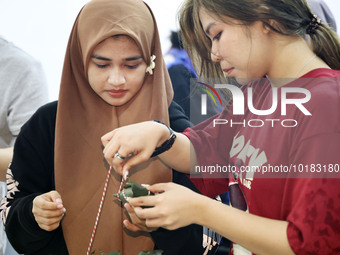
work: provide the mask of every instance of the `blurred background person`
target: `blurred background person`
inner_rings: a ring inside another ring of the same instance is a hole
[[[193,64],[186,51],[184,50],[180,31],[171,31],[170,35],[171,47],[164,56],[164,58],[171,80],[174,92],[174,96],[173,100],[183,108],[185,115],[189,118],[191,123],[197,124],[210,117],[218,113],[221,109],[217,108],[212,100],[208,97],[206,109],[206,114],[201,114],[202,104],[202,90],[198,89],[198,86],[206,88],[200,80],[194,69]],[[202,85],[198,85],[199,82]]]
[[[182,42],[181,35],[179,31],[172,31],[170,35],[171,47],[164,57],[170,76],[174,91],[174,96],[173,100],[179,104],[184,110],[186,115],[190,119],[190,80],[197,78],[197,76],[190,59],[187,53],[183,48]]]
[[[6,194],[6,171],[12,158],[14,144],[21,127],[40,106],[48,102],[48,92],[45,74],[40,63],[21,49],[17,47],[12,43],[0,36],[0,195],[2,199]],[[0,229],[0,254],[10,255],[17,254],[13,249],[7,240],[6,235],[2,227]]]

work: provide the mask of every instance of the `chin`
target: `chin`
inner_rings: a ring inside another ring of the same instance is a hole
[[[235,77],[235,81],[236,80],[238,84],[243,85],[249,84],[249,83],[259,79],[260,78],[239,78]]]
[[[107,97],[103,98],[102,96],[102,98],[108,105],[117,107],[125,105],[129,100],[127,100],[123,98],[117,98]]]
[[[111,101],[106,102],[112,106],[119,107],[120,107],[125,105],[129,103],[131,100],[123,100],[119,101],[115,100],[111,100]]]

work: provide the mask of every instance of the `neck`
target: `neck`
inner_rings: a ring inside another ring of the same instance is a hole
[[[268,71],[267,76],[272,82],[276,86],[281,86],[289,82],[302,76],[312,70],[319,68],[329,68],[320,58],[316,57],[314,52],[311,49],[305,40],[299,37],[280,36],[280,39],[276,40],[275,41],[274,51],[272,63]]]

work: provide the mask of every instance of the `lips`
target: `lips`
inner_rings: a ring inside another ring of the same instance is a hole
[[[107,93],[108,91],[109,95],[115,98],[119,98],[124,96],[127,92],[129,90],[108,90]]]
[[[222,69],[224,72],[228,74],[229,77],[235,68],[233,67],[231,68],[226,68]]]

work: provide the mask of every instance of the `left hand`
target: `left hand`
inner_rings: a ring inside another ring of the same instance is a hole
[[[123,221],[124,226],[128,229],[134,232],[141,231],[149,232],[154,231],[158,228],[150,228],[146,226],[145,221],[145,220],[138,217],[135,212],[133,207],[128,203],[125,203],[124,206],[126,209],[128,213],[131,220],[131,222],[128,220],[127,219]]]
[[[134,198],[129,198],[129,204],[135,208],[135,212],[139,218],[145,219],[145,224],[150,228],[161,227],[172,230],[189,225],[196,222],[196,220],[200,212],[199,207],[202,196],[183,186],[173,183],[159,183],[147,188],[156,195],[152,196],[146,196]],[[140,206],[151,206],[151,208],[143,208]]]

